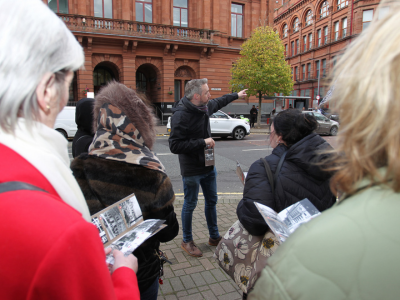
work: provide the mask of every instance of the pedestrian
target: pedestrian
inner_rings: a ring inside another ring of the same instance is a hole
[[[333,173],[330,185],[334,193],[338,192],[341,196],[335,205],[308,223],[300,226],[279,248],[267,261],[267,265],[261,273],[253,291],[249,293],[249,299],[266,299],[270,300],[283,299],[334,300],[338,299],[367,300],[383,299],[388,300],[399,300],[400,288],[398,277],[400,266],[398,251],[400,244],[399,234],[400,220],[398,213],[400,209],[400,140],[399,135],[400,95],[399,91],[400,81],[400,31],[389,29],[398,27],[400,17],[400,6],[398,1],[391,1],[376,8],[381,12],[383,7],[389,8],[383,18],[374,18],[366,30],[355,39],[337,63],[333,71],[335,87],[331,100],[340,111],[341,120],[336,151],[327,170]]]
[[[89,147],[92,142],[94,134],[92,126],[93,122],[93,114],[94,98],[84,98],[79,100],[76,107],[75,116],[75,121],[78,129],[74,137],[72,145],[72,154],[74,158],[78,156],[82,153],[87,152]]]
[[[250,111],[250,127],[253,127],[254,129],[255,120],[256,122],[257,114],[258,110],[254,107],[256,106],[254,104],[252,108]]]
[[[0,0],[0,83],[0,166],[0,210],[2,214],[0,221],[1,242],[0,247],[0,299],[6,300],[23,299],[140,299],[135,272],[138,266],[136,258],[132,255],[126,257],[119,251],[113,250],[115,261],[110,273],[107,267],[105,251],[97,229],[91,222],[90,214],[83,195],[69,168],[68,141],[53,128],[58,114],[67,103],[69,87],[76,71],[83,66],[85,59],[82,47],[60,18],[50,10],[46,4],[38,0]]]
[[[267,206],[278,212],[307,197],[321,212],[330,207],[335,203],[335,198],[330,190],[329,185],[331,174],[321,169],[318,164],[322,158],[317,155],[320,150],[333,149],[324,139],[314,132],[318,125],[317,121],[313,115],[305,114],[296,109],[288,109],[277,114],[271,126],[270,145],[273,149],[272,154],[264,157],[274,174],[274,182],[275,190],[274,195],[266,173],[263,161],[259,159],[252,164],[248,172],[245,183],[242,200],[238,203],[237,212],[238,218],[246,230],[251,234],[257,236],[264,235],[269,228],[253,202],[258,202]],[[275,172],[282,156],[283,160],[279,173]]]
[[[140,206],[144,220],[151,219],[164,219],[167,227],[138,247],[134,252],[139,264],[138,277],[140,296],[142,300],[156,300],[159,286],[160,260],[157,255],[161,242],[171,241],[179,233],[179,226],[173,206],[175,196],[171,182],[161,162],[152,151],[156,136],[155,131],[156,118],[145,96],[140,94],[120,83],[112,81],[97,93],[94,108],[94,118],[92,126],[96,133],[87,153],[82,154],[71,163],[71,168],[85,196],[92,214],[134,193]]]
[[[292,109],[293,108],[291,103],[290,105],[289,103],[289,109]]]
[[[185,95],[173,111],[171,119],[171,133],[169,139],[169,145],[171,152],[179,155],[179,160],[184,190],[184,203],[182,209],[182,222],[183,240],[181,244],[182,249],[192,256],[201,257],[202,253],[193,241],[192,230],[192,218],[193,212],[197,204],[199,187],[201,185],[205,201],[205,213],[209,234],[209,245],[217,246],[221,238],[218,231],[216,207],[217,201],[216,168],[212,165],[206,167],[205,152],[206,149],[213,149],[215,145],[214,141],[211,137],[211,132],[209,118],[213,113],[235,100],[246,96],[246,90],[243,90],[238,93],[228,94],[218,98],[210,100],[211,96],[209,90],[207,79],[195,79],[188,82],[185,87]]]
[[[273,109],[270,114],[269,124],[270,130],[270,134],[271,132],[271,127],[273,122],[276,115],[276,111],[277,110]]]

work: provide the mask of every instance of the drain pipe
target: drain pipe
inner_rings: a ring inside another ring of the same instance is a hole
[[[354,8],[354,1],[356,0],[351,0],[351,13],[350,28],[350,44],[352,40],[353,22]]]

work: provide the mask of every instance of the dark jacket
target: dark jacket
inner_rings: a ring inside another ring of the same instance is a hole
[[[80,155],[81,153],[88,152],[88,149],[93,139],[94,135],[92,131],[93,116],[94,98],[84,98],[79,100],[76,107],[75,117],[75,121],[77,125],[78,129],[74,137],[72,147],[72,154],[74,158]]]
[[[260,159],[253,163],[249,170],[246,180],[242,199],[237,208],[237,214],[240,221],[250,234],[255,235],[263,235],[269,228],[253,202],[258,202],[267,206],[278,212],[307,197],[316,207],[320,212],[332,206],[336,199],[330,190],[329,185],[330,174],[321,170],[319,166],[315,164],[320,158],[316,151],[332,148],[326,141],[313,132],[289,148],[285,159],[275,183],[275,195],[272,195],[271,187],[268,181],[264,165]],[[275,173],[280,158],[287,148],[282,144],[273,150],[272,154],[265,158],[270,166],[272,173]]]
[[[179,226],[173,206],[173,202],[175,198],[171,182],[166,174],[137,165],[101,158],[83,153],[71,163],[71,169],[81,188],[89,207],[91,215],[106,207],[103,205],[110,205],[133,193],[135,193],[142,211],[144,219],[163,219],[168,226],[153,237],[144,242],[141,246],[134,251],[139,263],[139,268],[137,274],[140,292],[144,292],[151,285],[159,274],[160,267],[158,258],[155,253],[155,249],[159,249],[160,242],[167,242],[172,240],[178,234]]]
[[[256,108],[252,108],[250,111],[250,117],[252,118],[256,118],[257,116],[258,111],[257,110]]]
[[[209,116],[215,112],[238,98],[238,94],[234,93],[225,95],[219,98],[213,99],[208,102],[208,112],[201,111],[194,106],[186,97],[183,97],[177,105],[172,110],[173,114],[171,118],[171,131],[169,139],[169,146],[172,153],[179,154],[180,167],[182,176],[191,176],[204,174],[213,170],[213,166],[205,166],[205,161],[204,150],[206,145],[204,140],[212,136],[210,127]]]

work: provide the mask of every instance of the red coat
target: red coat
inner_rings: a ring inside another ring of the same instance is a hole
[[[20,181],[32,184],[49,192],[31,191],[13,191],[0,194],[0,299],[97,299],[140,299],[136,276],[131,269],[124,267],[117,269],[111,277],[105,262],[104,250],[96,227],[83,219],[80,213],[62,201],[48,181],[41,173],[21,156],[6,146],[0,144],[0,183],[10,181]]]

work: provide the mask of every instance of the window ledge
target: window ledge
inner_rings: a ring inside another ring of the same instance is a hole
[[[338,12],[344,10],[346,8],[348,8],[348,5],[345,6],[341,8],[336,9],[336,11],[334,12]]]
[[[234,39],[237,40],[243,40],[247,39],[243,37],[232,36],[227,37],[232,40]]]

